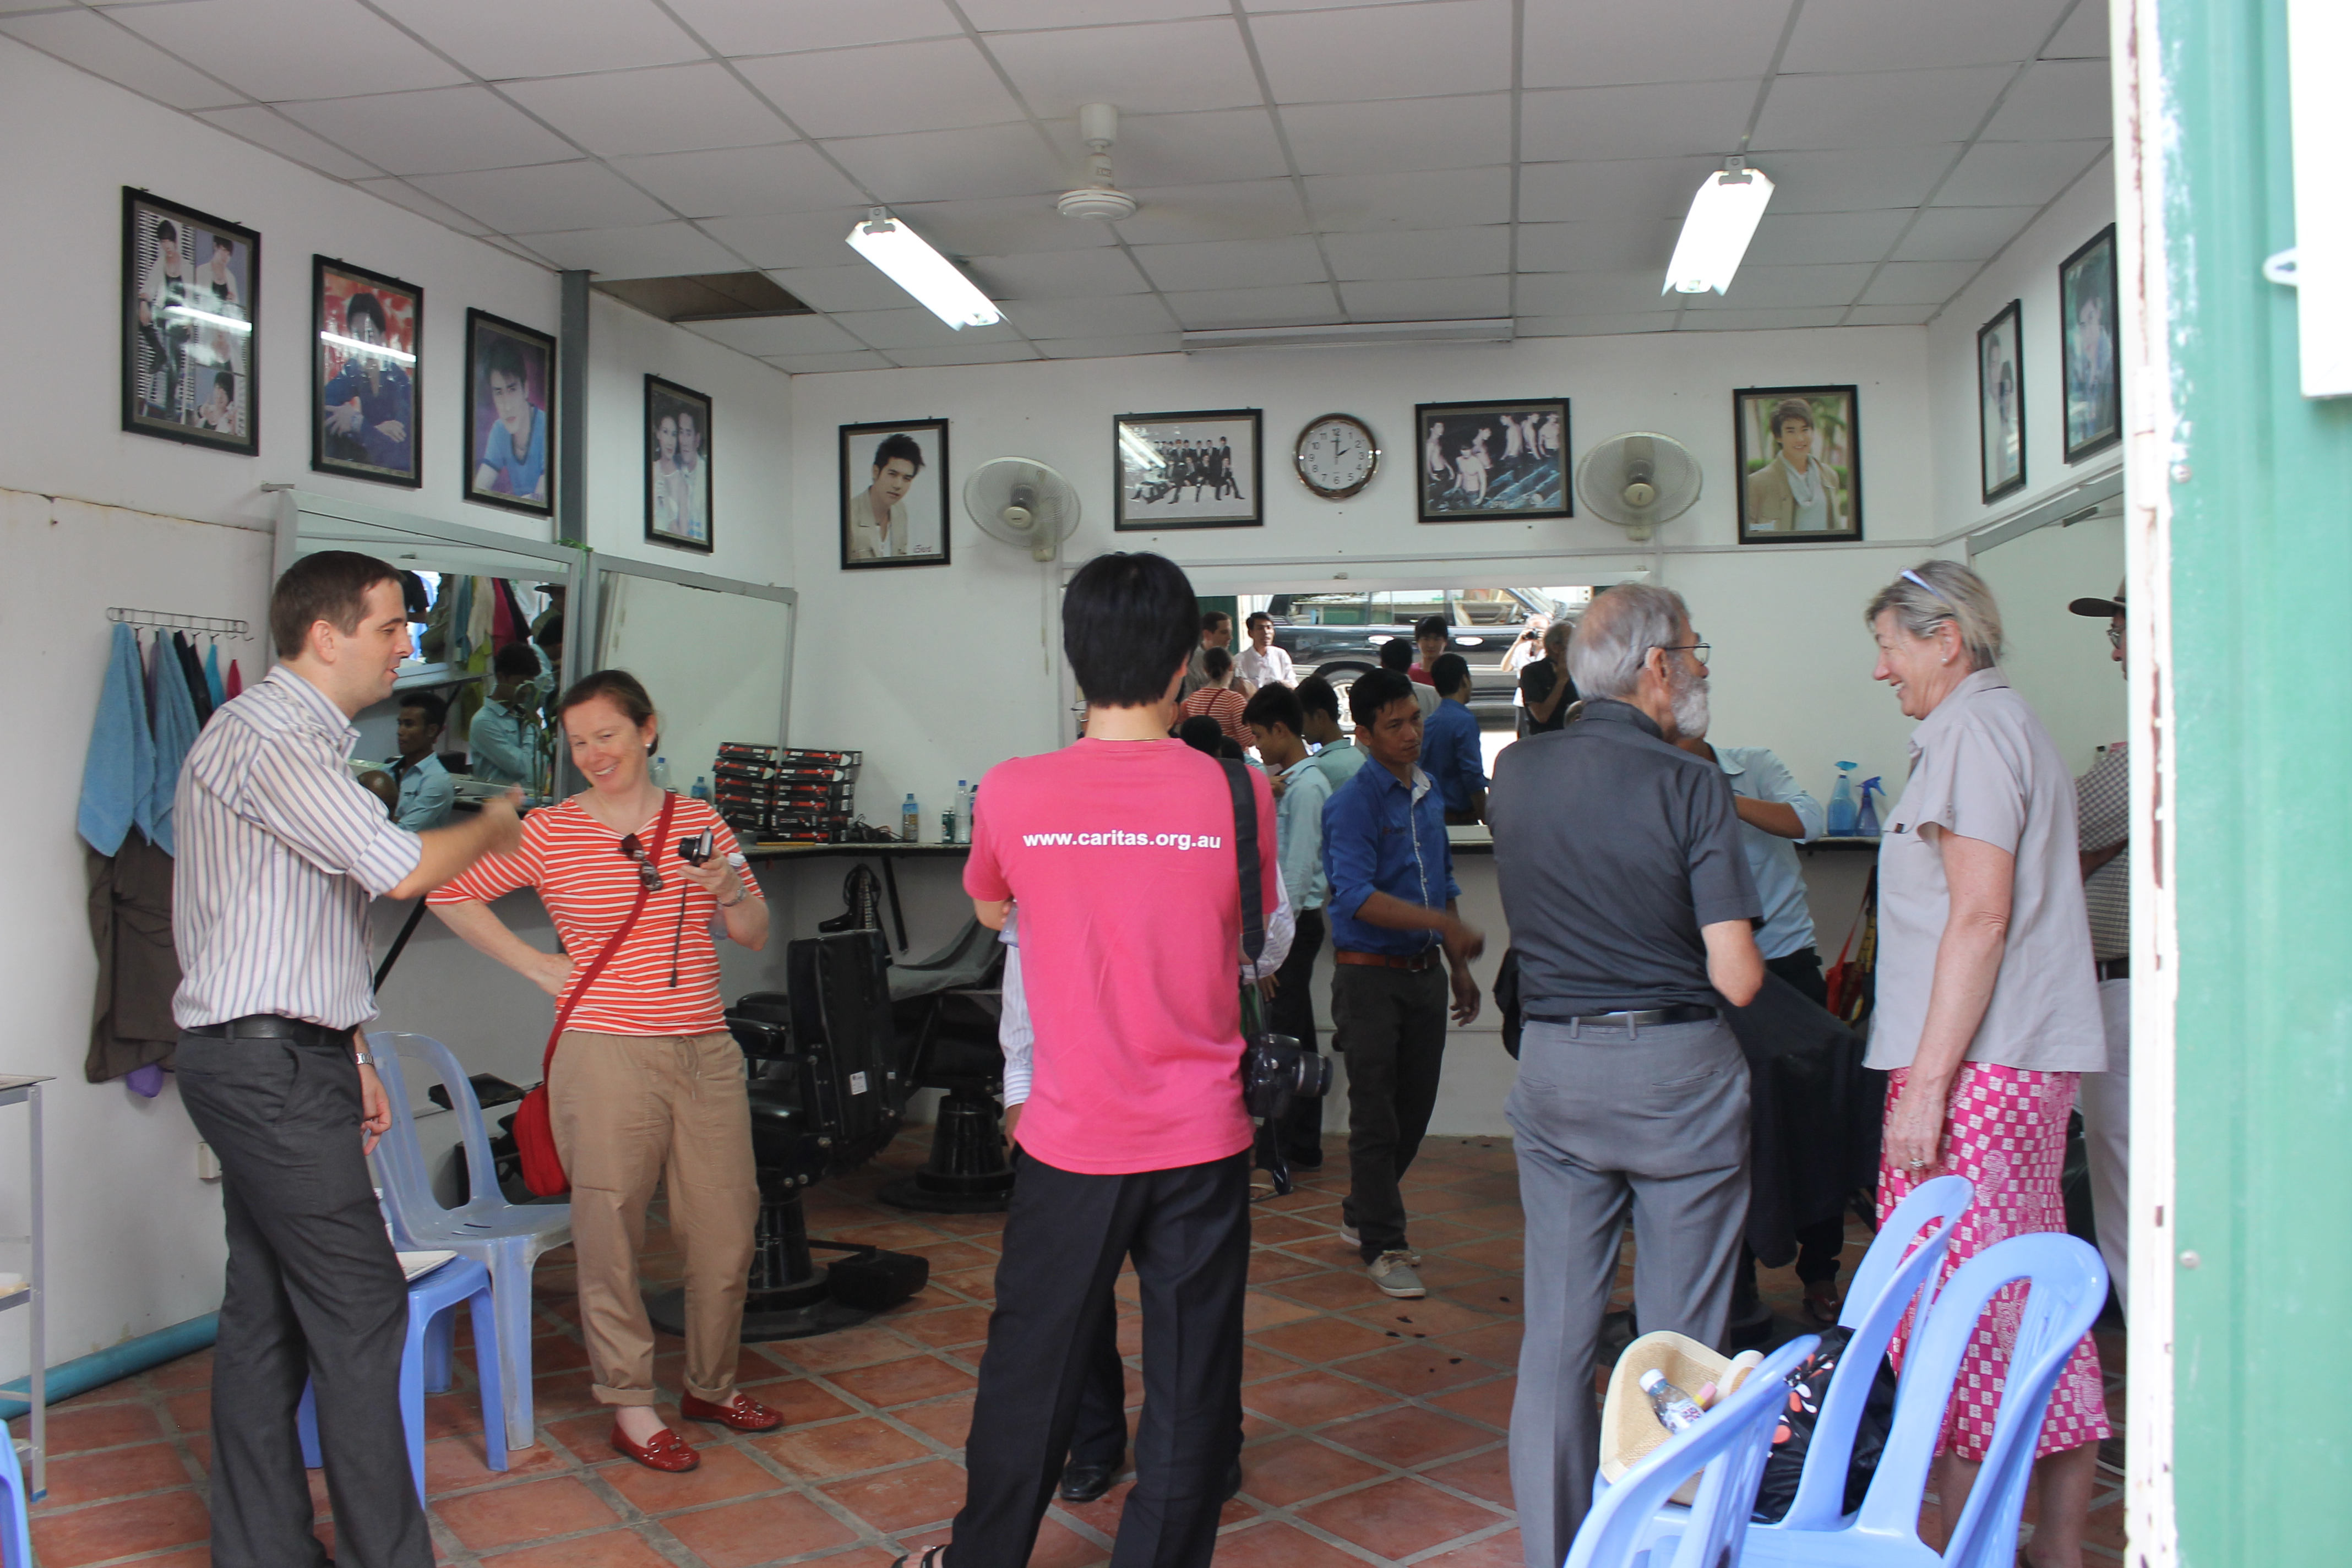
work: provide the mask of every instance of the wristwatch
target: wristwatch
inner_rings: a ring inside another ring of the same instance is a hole
[[[363,1048],[355,1047],[353,1057],[355,1066],[371,1067],[374,1066],[373,1057]]]

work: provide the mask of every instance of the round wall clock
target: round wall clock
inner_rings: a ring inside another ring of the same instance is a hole
[[[1295,446],[1295,464],[1299,478],[1314,494],[1328,500],[1344,499],[1360,491],[1376,474],[1381,453],[1376,439],[1364,421],[1344,414],[1329,414],[1310,421],[1300,433]]]

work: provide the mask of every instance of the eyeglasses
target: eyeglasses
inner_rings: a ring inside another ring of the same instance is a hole
[[[1711,644],[1702,641],[1687,645],[1653,645],[1662,651],[1684,651],[1692,653],[1696,662],[1703,664],[1710,662],[1711,655]]]
[[[2126,635],[2124,626],[2111,625],[2107,629],[2105,635],[2112,649],[2119,651],[2125,647]]]
[[[644,888],[649,891],[659,891],[663,886],[663,879],[636,834],[632,833],[623,837],[618,846],[619,852],[636,865],[638,877]]]

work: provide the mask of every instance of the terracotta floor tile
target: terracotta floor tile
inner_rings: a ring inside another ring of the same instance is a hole
[[[68,1408],[51,1408],[45,1424],[47,1451],[52,1456],[160,1440],[165,1434],[152,1409],[143,1404],[122,1403]],[[177,1396],[194,1401],[205,1415],[195,1429],[208,1428],[208,1392]],[[27,1436],[28,1421],[10,1422],[10,1430],[19,1436]]]
[[[1215,1568],[1363,1568],[1362,1559],[1315,1538],[1282,1521],[1271,1521],[1219,1538],[1215,1553]]]
[[[825,1480],[894,1465],[928,1455],[930,1451],[919,1441],[896,1430],[873,1416],[767,1435],[749,1439],[753,1446],[796,1475],[818,1480]]]
[[[1116,1484],[1105,1496],[1087,1504],[1071,1504],[1055,1500],[1051,1511],[1076,1520],[1104,1535],[1115,1538],[1127,1498],[1135,1488],[1132,1475]],[[1261,1510],[1242,1497],[1227,1500],[1221,1508],[1219,1523],[1221,1529],[1256,1518]]]
[[[940,1240],[940,1235],[925,1224],[902,1219],[872,1223],[837,1230],[826,1239],[892,1249],[919,1247]]]
[[[1507,1447],[1498,1446],[1491,1450],[1419,1471],[1425,1478],[1480,1498],[1507,1510],[1514,1506]]]
[[[975,1396],[967,1394],[959,1397],[897,1408],[891,1413],[894,1419],[919,1430],[937,1442],[951,1449],[961,1449],[968,1438]]]
[[[1403,1345],[1341,1363],[1339,1369],[1350,1375],[1410,1396],[1421,1396],[1469,1384],[1493,1375],[1496,1369],[1473,1358],[1449,1354],[1432,1342]]]
[[[1445,1255],[1451,1258],[1500,1270],[1516,1270],[1523,1267],[1524,1256],[1521,1237],[1515,1235],[1491,1237],[1451,1247]]]
[[[1516,1367],[1523,1337],[1523,1325],[1517,1321],[1495,1322],[1463,1332],[1444,1336],[1439,1342],[1463,1352],[1505,1367]]]
[[[1524,1553],[1520,1534],[1517,1529],[1510,1529],[1475,1542],[1423,1560],[1420,1568],[1523,1568]]]
[[[1390,1559],[1409,1556],[1501,1521],[1499,1515],[1482,1506],[1446,1495],[1415,1479],[1401,1478],[1297,1510],[1297,1518]]]
[[[940,1285],[975,1303],[991,1306],[994,1300],[994,1268],[969,1269],[944,1276],[934,1276],[933,1283]]]
[[[1430,1396],[1427,1403],[1475,1421],[1507,1431],[1516,1388],[1516,1378],[1503,1377],[1491,1382]]]
[[[1324,1363],[1383,1348],[1391,1343],[1382,1333],[1344,1320],[1320,1317],[1276,1328],[1251,1337],[1258,1345],[1313,1363]]]
[[[1251,1227],[1252,1242],[1263,1245],[1283,1245],[1307,1238],[1330,1237],[1330,1227],[1288,1214],[1253,1215]]]
[[[975,1306],[956,1306],[894,1321],[896,1330],[927,1345],[937,1347],[971,1345],[985,1342],[990,1314],[987,1309]]]
[[[1398,1300],[1383,1297],[1349,1310],[1346,1315],[1352,1321],[1404,1337],[1433,1339],[1471,1330],[1493,1326],[1497,1321],[1496,1316],[1438,1296],[1417,1300]]]
[[[1253,1289],[1244,1293],[1244,1328],[1245,1332],[1254,1332],[1319,1315],[1317,1309],[1297,1301],[1286,1300],[1265,1291]]]
[[[1452,1223],[1480,1231],[1499,1234],[1518,1234],[1524,1228],[1524,1212],[1517,1203],[1506,1204],[1488,1204],[1450,1212],[1446,1216]]]
[[[1317,1273],[1276,1281],[1267,1288],[1272,1292],[1323,1310],[1341,1310],[1389,1300],[1360,1266],[1345,1269]]]
[[[1116,1337],[1117,1347],[1122,1358],[1138,1355],[1141,1353],[1144,1331],[1142,1313],[1139,1310],[1122,1316],[1118,1321]],[[1249,1326],[1245,1301],[1245,1332]],[[1250,1296],[1254,1297],[1258,1293],[1251,1291]]]
[[[1058,1521],[1049,1517],[1041,1521],[1039,1533],[1026,1568],[1087,1568],[1108,1561],[1110,1552]]]
[[[146,1375],[146,1381],[159,1392],[174,1393],[211,1386],[214,1352],[207,1348],[152,1369]]]
[[[46,1510],[186,1486],[192,1479],[175,1447],[166,1442],[98,1452],[54,1457],[47,1462],[47,1500],[37,1508]]]
[[[500,1568],[671,1568],[667,1559],[634,1529],[622,1527],[566,1542],[508,1552],[483,1559],[483,1563]]]
[[[1443,1290],[1443,1299],[1487,1312],[1516,1317],[1524,1314],[1523,1279],[1517,1274],[1483,1273],[1475,1281],[1446,1285]],[[1424,1268],[1425,1281],[1430,1271]]]
[[[933,1356],[917,1356],[904,1360],[829,1374],[829,1380],[845,1392],[879,1406],[887,1407],[965,1391],[976,1387],[976,1377]]]
[[[510,1449],[508,1455],[509,1470],[502,1472],[489,1470],[479,1435],[431,1439],[425,1446],[427,1498],[456,1490],[520,1480],[573,1470],[577,1463],[564,1447],[543,1442],[527,1448]]]
[[[854,1480],[837,1482],[820,1489],[824,1494],[887,1535],[950,1520],[961,1505],[965,1490],[965,1475],[960,1465],[936,1460]]]
[[[1265,1285],[1321,1270],[1321,1265],[1271,1247],[1260,1247],[1253,1252],[1247,1279],[1252,1286]]]
[[[582,1369],[590,1365],[588,1353],[584,1345],[566,1335],[560,1334],[534,1338],[531,1344],[531,1369],[534,1377],[551,1373]],[[470,1358],[470,1352],[466,1352],[461,1361]]]
[[[1265,1379],[1290,1374],[1299,1370],[1297,1362],[1245,1342],[1244,1346],[1242,1381],[1244,1388]]]
[[[1413,1193],[1408,1203],[1409,1212],[1413,1215],[1445,1215],[1451,1218],[1459,1211],[1491,1205],[1493,1200],[1489,1197],[1463,1192],[1457,1187],[1423,1188]]]
[[[1485,1429],[1415,1406],[1411,1405],[1344,1422],[1320,1430],[1318,1437],[1403,1469],[1493,1443],[1496,1436]]]
[[[613,1510],[579,1479],[563,1476],[436,1500],[430,1510],[468,1548],[478,1552],[526,1543],[550,1536],[600,1528],[617,1522]]]
[[[995,1252],[969,1239],[948,1240],[936,1238],[923,1247],[903,1249],[928,1259],[934,1272],[946,1273],[973,1268],[994,1268],[999,1258]]]
[[[1244,1393],[1244,1407],[1292,1426],[1310,1426],[1360,1414],[1393,1403],[1393,1395],[1324,1372],[1309,1371],[1253,1385]]]
[[[608,1440],[615,1421],[609,1408],[600,1408],[594,1413],[551,1421],[541,1416],[541,1428],[545,1436],[586,1464],[600,1464],[614,1456]]]
[[[1244,1450],[1244,1493],[1256,1501],[1286,1508],[1302,1500],[1368,1480],[1381,1473],[1377,1468],[1303,1436],[1286,1436]]]
[[[651,1514],[734,1500],[777,1489],[776,1479],[740,1449],[720,1442],[688,1440],[700,1451],[701,1464],[694,1470],[676,1475],[661,1473],[626,1459],[597,1468],[598,1477],[642,1511]]]
[[[856,1532],[804,1497],[788,1493],[734,1502],[719,1507],[670,1516],[662,1525],[709,1568],[737,1568],[849,1543],[856,1539]]]
[[[777,1342],[771,1348],[780,1361],[796,1368],[821,1374],[900,1359],[919,1348],[893,1329],[871,1324],[809,1338]]]
[[[1486,1227],[1475,1227],[1457,1223],[1449,1217],[1426,1216],[1415,1213],[1407,1225],[1410,1245],[1416,1249],[1428,1252],[1495,1238],[1495,1233]],[[1509,1234],[1515,1243],[1518,1237],[1516,1226]]]
[[[193,1489],[184,1489],[127,1500],[105,1502],[59,1512],[36,1512],[30,1521],[32,1545],[43,1568],[68,1568],[117,1557],[194,1544],[208,1540],[210,1526],[205,1504]]]

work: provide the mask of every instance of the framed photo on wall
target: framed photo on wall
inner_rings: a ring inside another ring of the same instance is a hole
[[[411,488],[422,486],[420,442],[422,289],[394,279],[320,256],[313,256],[314,347],[312,469]]]
[[[1136,531],[1168,529],[1264,525],[1262,417],[1258,409],[1124,415],[1114,421],[1114,457],[1118,486],[1113,510],[1114,530]]]
[[[2022,488],[2026,482],[2024,421],[2024,384],[2021,368],[2021,301],[2013,300],[1981,327],[1978,334],[1981,497],[1986,504]]]
[[[1741,389],[1734,393],[1736,468],[1741,479],[1738,541],[1747,543],[1862,540],[1863,521],[1857,386],[1841,385]]]
[[[841,477],[841,563],[844,570],[950,564],[948,420],[929,419],[840,426],[838,458]]]
[[[471,308],[467,314],[467,390],[465,440],[466,466],[462,494],[466,500],[551,518],[556,467],[555,341],[551,336]]]
[[[1566,464],[1570,443],[1570,404],[1567,398],[1416,405],[1415,426],[1419,468],[1419,521],[1424,522],[1486,520],[1564,518],[1575,515]]]
[[[709,396],[648,374],[645,378],[646,462],[646,539],[708,553],[713,549],[711,463],[712,402]]]
[[[2061,263],[2059,276],[2064,395],[2064,459],[2069,465],[2120,441],[2120,375],[2116,226],[2110,224]]]
[[[121,429],[249,456],[257,454],[259,237],[257,232],[127,187],[123,188]]]

